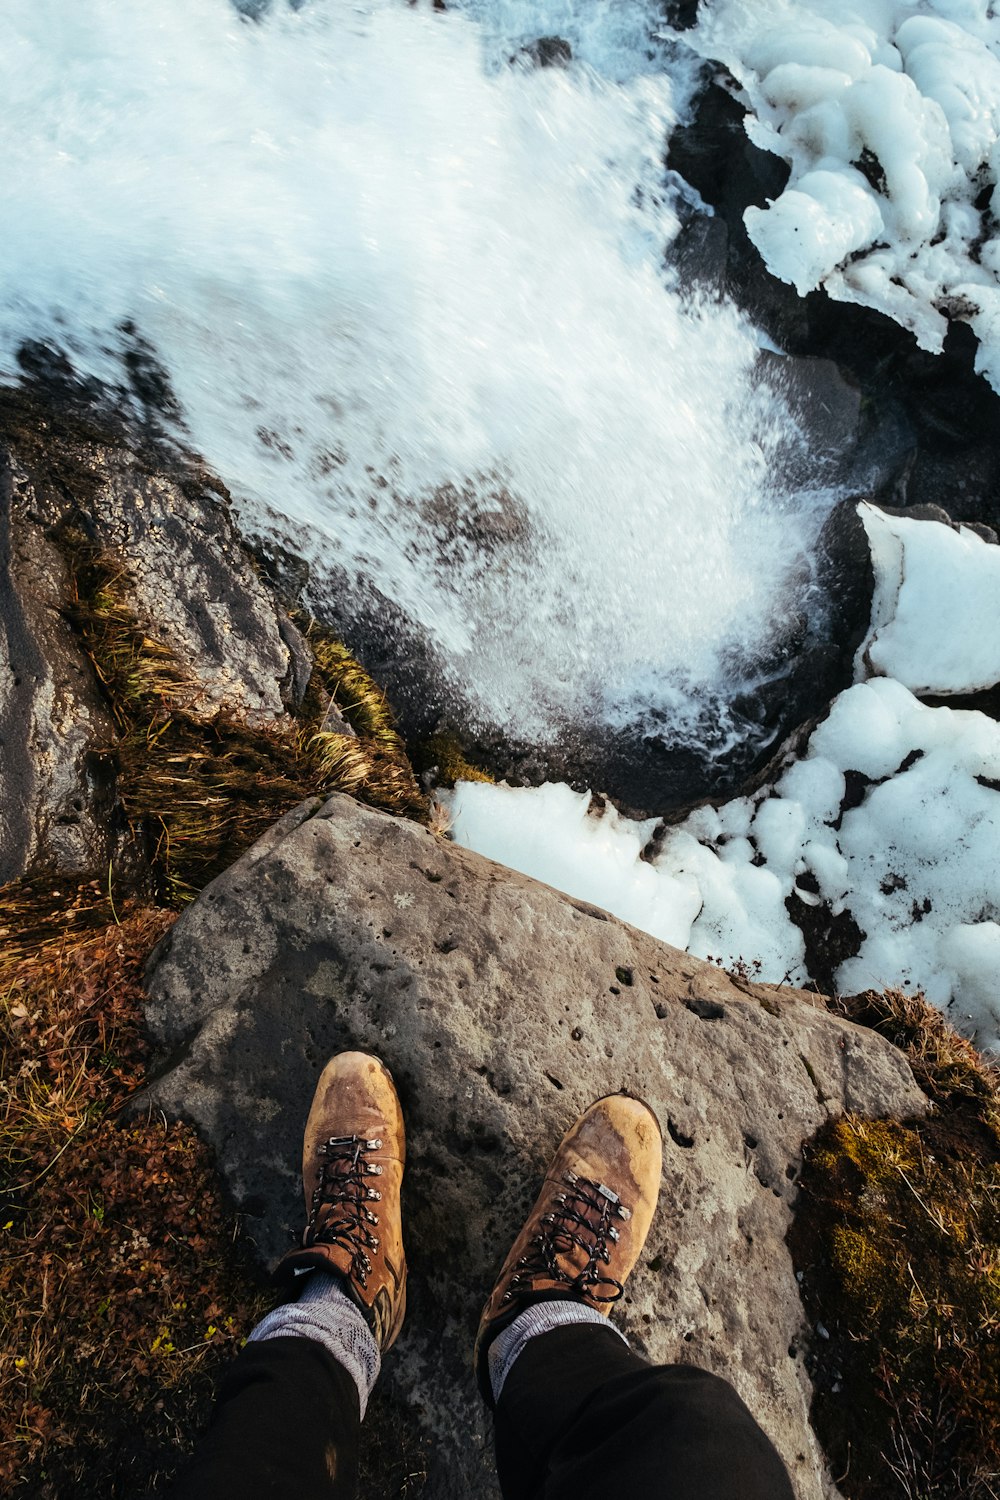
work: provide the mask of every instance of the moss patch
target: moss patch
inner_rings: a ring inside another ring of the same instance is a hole
[[[418,774],[429,773],[433,775],[435,784],[451,788],[460,780],[494,784],[495,778],[487,771],[467,760],[460,738],[451,732],[442,732],[418,743],[413,749],[413,762]]]
[[[937,1105],[927,1120],[904,1122],[843,1117],[824,1128],[807,1149],[797,1216],[789,1237],[808,1315],[815,1330],[806,1359],[815,1387],[812,1417],[841,1490],[851,1500],[982,1500],[996,1496],[1000,1461],[1000,1092],[996,1071],[920,997],[869,994],[841,1003],[842,1011],[885,1034],[907,1053],[919,1081]]]

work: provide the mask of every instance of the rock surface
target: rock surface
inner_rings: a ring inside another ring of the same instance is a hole
[[[0,885],[20,875],[32,862],[52,863],[65,872],[76,873],[106,867],[109,855],[106,821],[106,775],[91,747],[112,735],[110,719],[75,633],[60,613],[67,585],[65,561],[41,529],[25,519],[11,469],[0,465]]]
[[[148,1017],[160,1063],[143,1106],[190,1118],[209,1141],[262,1259],[277,1258],[301,1229],[298,1170],[301,1133],[317,1073],[330,1053],[353,1046],[379,1052],[396,1075],[407,1118],[410,1154],[403,1199],[412,1291],[407,1326],[386,1364],[383,1397],[428,1456],[425,1494],[436,1497],[495,1496],[487,1421],[474,1391],[469,1358],[479,1308],[557,1140],[579,1110],[602,1093],[624,1088],[645,1096],[658,1112],[666,1140],[663,1188],[647,1249],[620,1305],[620,1320],[637,1348],[652,1358],[699,1363],[730,1377],[784,1454],[801,1500],[837,1495],[811,1432],[801,1307],[786,1241],[804,1142],[830,1115],[846,1110],[907,1117],[927,1108],[903,1057],[873,1033],[832,1018],[814,996],[738,979],[420,829],[336,797],[294,809],[186,911],[150,963]]]

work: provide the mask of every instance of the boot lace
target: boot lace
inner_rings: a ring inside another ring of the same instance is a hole
[[[318,1150],[322,1159],[319,1176],[313,1193],[309,1218],[303,1238],[305,1248],[318,1244],[339,1244],[351,1254],[351,1274],[365,1289],[372,1267],[368,1251],[378,1251],[381,1242],[370,1226],[379,1225],[379,1215],[367,1206],[369,1202],[381,1200],[381,1192],[366,1182],[366,1177],[382,1175],[382,1166],[366,1160],[366,1154],[381,1149],[382,1140],[352,1136],[330,1137]]]
[[[604,1184],[567,1172],[563,1179],[569,1190],[556,1194],[551,1208],[541,1218],[539,1228],[518,1262],[501,1301],[508,1302],[529,1289],[538,1278],[558,1282],[576,1295],[600,1302],[614,1302],[623,1294],[623,1284],[601,1270],[610,1264],[610,1249],[620,1238],[614,1219],[629,1220],[631,1212],[614,1192]],[[557,1259],[572,1253],[574,1246],[584,1251],[587,1258],[581,1269],[572,1275]]]

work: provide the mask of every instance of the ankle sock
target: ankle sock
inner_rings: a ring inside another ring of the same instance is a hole
[[[488,1370],[494,1402],[498,1401],[504,1384],[514,1363],[530,1339],[544,1333],[576,1323],[593,1323],[610,1329],[627,1343],[624,1335],[604,1315],[585,1304],[567,1300],[538,1301],[528,1308],[494,1339],[487,1352]]]
[[[252,1331],[248,1341],[262,1341],[272,1338],[294,1336],[311,1338],[322,1344],[353,1378],[358,1389],[361,1417],[364,1417],[369,1397],[378,1375],[381,1363],[380,1352],[370,1329],[359,1309],[344,1291],[341,1279],[320,1269],[314,1269],[303,1273],[297,1280],[301,1283],[296,1301],[279,1306],[266,1316]]]

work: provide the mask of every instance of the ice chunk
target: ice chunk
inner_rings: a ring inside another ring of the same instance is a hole
[[[914,701],[905,689],[893,682],[880,681],[860,686],[836,698],[826,720],[819,725],[810,742],[810,751],[830,759],[843,771],[854,771],[874,780],[890,775],[901,763],[910,747],[902,718]]]
[[[770,104],[798,110],[841,95],[852,83],[851,75],[829,67],[811,67],[796,63],[786,63],[773,68],[764,79],[761,86],[762,95]]]
[[[758,40],[749,45],[746,55],[747,65],[763,77],[782,65],[792,64],[841,72],[852,78],[861,77],[871,64],[871,55],[863,40],[819,18],[811,17],[806,21],[769,30]]]
[[[802,844],[805,827],[805,814],[800,803],[787,797],[768,797],[760,806],[753,824],[753,832],[759,851],[771,866],[790,873]]]
[[[925,98],[936,100],[946,117],[957,161],[966,173],[974,174],[989,155],[1000,128],[1000,62],[982,43],[955,23],[922,14],[905,19],[895,35],[907,72]]]
[[[1000,683],[1000,547],[988,544],[968,529],[956,531],[940,523],[891,516],[864,502],[858,509],[870,541],[876,580],[871,629],[857,656],[856,674],[892,677],[917,694],[944,695],[973,692]]]
[[[802,177],[795,190],[787,190],[768,209],[749,208],[744,216],[748,231],[772,273],[793,285],[803,296],[854,252],[872,244],[884,227],[879,207],[859,173],[817,170]]]
[[[843,773],[834,762],[817,753],[810,753],[807,757],[792,764],[779,783],[779,790],[782,795],[798,802],[808,808],[813,819],[819,822],[833,822],[838,815],[845,791],[845,779]]]

